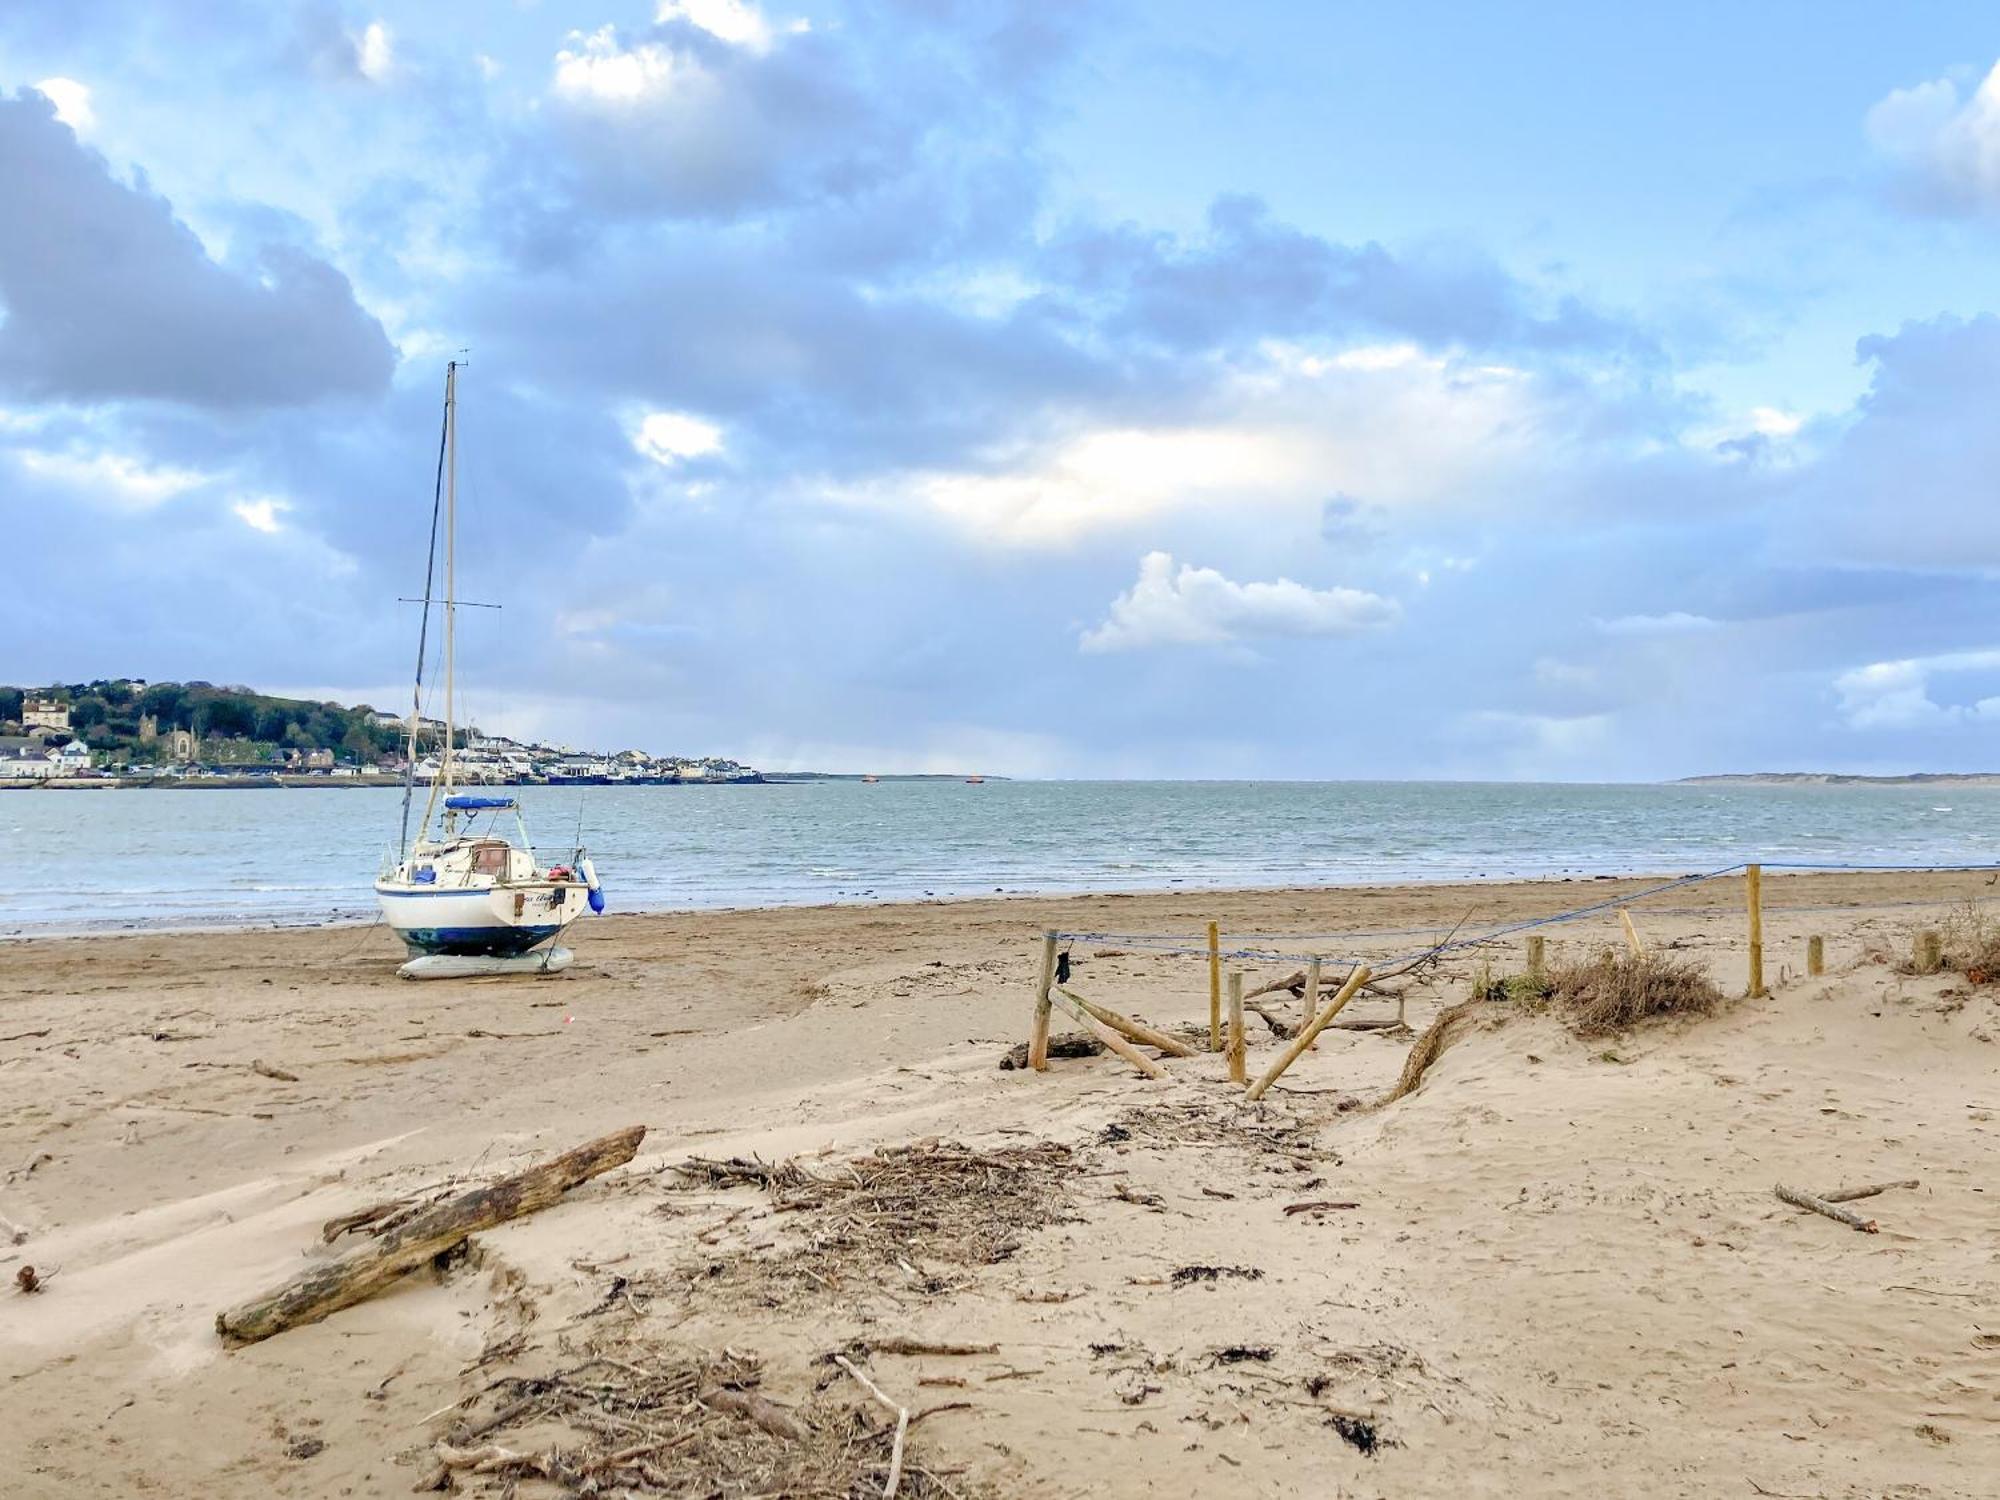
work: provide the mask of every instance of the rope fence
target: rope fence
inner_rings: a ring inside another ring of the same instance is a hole
[[[2000,862],[1928,864],[1778,860],[1753,860],[1694,873],[1539,916],[1505,922],[1470,932],[1439,926],[1306,934],[1240,934],[1234,946],[1224,946],[1219,923],[1209,922],[1204,935],[1051,930],[1044,933],[1041,972],[1027,1062],[1035,1071],[1046,1070],[1049,1020],[1055,999],[1113,1050],[1151,1076],[1164,1076],[1155,1063],[1132,1050],[1127,1037],[1159,1046],[1159,1034],[1069,991],[1070,949],[1079,943],[1121,948],[1153,956],[1196,956],[1207,960],[1209,983],[1209,1051],[1229,1053],[1231,1077],[1240,1079],[1242,1058],[1241,975],[1232,975],[1227,1039],[1224,1034],[1222,962],[1303,965],[1308,1018],[1300,1033],[1307,1044],[1373,976],[1390,976],[1409,966],[1527,934],[1530,970],[1540,968],[1541,930],[1618,912],[1634,956],[1644,954],[1644,944],[1628,910],[1638,902],[1722,879],[1743,876],[1749,933],[1746,996],[1764,996],[1762,874],[1766,872],[1952,874],[2000,874]],[[1384,958],[1264,944],[1345,944],[1371,939],[1427,936],[1434,940]],[[1326,1009],[1315,1014],[1323,967],[1335,969],[1340,991]],[[1257,1098],[1305,1047],[1296,1045],[1249,1093]],[[1822,973],[1824,940],[1814,937],[1809,944],[1807,974]],[[1769,910],[1805,912],[1830,908],[1793,905]],[[1714,908],[1677,908],[1691,915]],[[1895,903],[1901,907],[1934,904],[1918,901]]]

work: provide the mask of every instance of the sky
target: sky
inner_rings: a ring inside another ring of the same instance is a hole
[[[0,14],[0,504],[11,568],[0,598],[0,680],[203,679],[402,709],[409,695],[447,360],[459,358],[461,594],[504,607],[461,612],[459,695],[483,728],[578,745],[734,756],[768,768],[1103,777],[1650,779],[1733,770],[2000,770],[2000,25],[1977,5],[1597,5],[751,0],[11,1]]]

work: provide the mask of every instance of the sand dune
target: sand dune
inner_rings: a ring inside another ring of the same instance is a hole
[[[0,1468],[18,1495],[369,1495],[407,1492],[453,1405],[505,1375],[547,1373],[591,1343],[755,1351],[774,1399],[856,1397],[819,1357],[887,1337],[996,1345],[992,1354],[873,1356],[873,1378],[907,1405],[965,1402],[920,1424],[920,1462],[963,1495],[1990,1495],[2000,1464],[2000,1001],[1950,975],[1912,979],[1882,960],[1958,902],[1992,897],[1979,877],[1797,877],[1767,882],[1770,998],[1611,1039],[1579,1040],[1546,1017],[1482,1022],[1441,1057],[1415,1095],[1376,1110],[1410,1043],[1403,1033],[1328,1033],[1259,1108],[1245,1110],[1213,1056],[1175,1062],[1159,1085],[1106,1058],[1061,1062],[1039,1077],[995,1067],[1026,1029],[1038,929],[1376,931],[1542,912],[1617,891],[1604,883],[1060,899],[621,918],[594,925],[570,974],[548,981],[401,985],[380,930],[34,941],[0,949],[0,1216],[25,1236],[0,1263],[55,1272],[43,1292],[0,1299]],[[221,1349],[212,1316],[319,1256],[321,1221],[382,1197],[496,1172],[631,1122],[651,1127],[638,1161],[541,1214],[482,1235],[471,1263],[245,1350]],[[826,1208],[780,1204],[758,1187],[689,1185],[666,1168],[691,1156],[798,1158],[823,1175],[847,1158],[932,1138],[997,1152],[1048,1142],[1071,1153],[1034,1180],[1048,1201],[997,1261],[957,1259],[963,1203],[943,1199],[897,1253],[851,1247]],[[1163,1025],[1206,1017],[1204,963],[1080,943],[1075,987]],[[1640,927],[1742,988],[1740,890],[1720,883],[1640,906]],[[1909,1178],[1923,1186],[1869,1200],[1883,1232],[1865,1236],[1776,1202],[1770,1188]],[[1479,963],[1515,964],[1516,948],[1459,956],[1411,988],[1413,1026],[1460,997]],[[1622,941],[1613,918],[1554,930],[1558,955]],[[1828,937],[1827,977],[1800,978],[1806,933]]]

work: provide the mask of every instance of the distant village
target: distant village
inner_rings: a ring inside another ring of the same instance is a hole
[[[274,698],[242,689],[121,679],[46,690],[0,689],[0,787],[86,788],[125,785],[359,785],[399,783],[408,772],[409,719],[369,709]],[[460,730],[453,745],[454,777],[460,783],[499,786],[650,785],[756,783],[764,779],[757,770],[725,757],[657,756],[639,749],[597,753]],[[439,774],[443,723],[425,718],[418,723],[416,777],[427,782]]]

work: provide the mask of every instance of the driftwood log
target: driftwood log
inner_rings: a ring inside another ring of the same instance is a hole
[[[1859,1231],[1873,1234],[1878,1232],[1878,1222],[1865,1218],[1826,1199],[1779,1183],[1774,1190],[1778,1197],[1789,1204],[1815,1212]]]
[[[789,1441],[804,1441],[810,1434],[806,1426],[787,1409],[755,1392],[725,1388],[719,1388],[702,1393],[700,1404],[751,1422],[770,1434]]]
[[[1294,997],[1303,997],[1307,977],[1304,970],[1296,970],[1292,974],[1244,992],[1246,1001],[1282,991],[1290,992]],[[1371,981],[1362,987],[1364,992],[1394,999],[1402,999],[1405,991],[1377,981]],[[1344,981],[1322,979],[1320,993],[1322,997],[1337,992]]]
[[[1875,1196],[1889,1190],[1902,1189],[1916,1189],[1921,1185],[1920,1180],[1910,1179],[1841,1188],[1818,1195],[1823,1200],[1830,1203],[1840,1203]]]
[[[644,1126],[634,1126],[579,1147],[532,1168],[476,1188],[428,1209],[369,1243],[305,1271],[277,1289],[217,1315],[216,1328],[226,1342],[237,1345],[259,1341],[295,1326],[310,1323],[383,1291],[406,1273],[461,1243],[472,1234],[552,1205],[569,1189],[631,1160],[646,1132]]]
[[[1367,1017],[1336,1020],[1325,1029],[1358,1032],[1396,1031],[1408,1029],[1405,1022],[1399,1014],[1395,1017]],[[1246,1002],[1243,1008],[1263,1021],[1276,1038],[1288,1041],[1296,1036],[1299,1028],[1295,1022],[1273,1014],[1263,1006]]]

